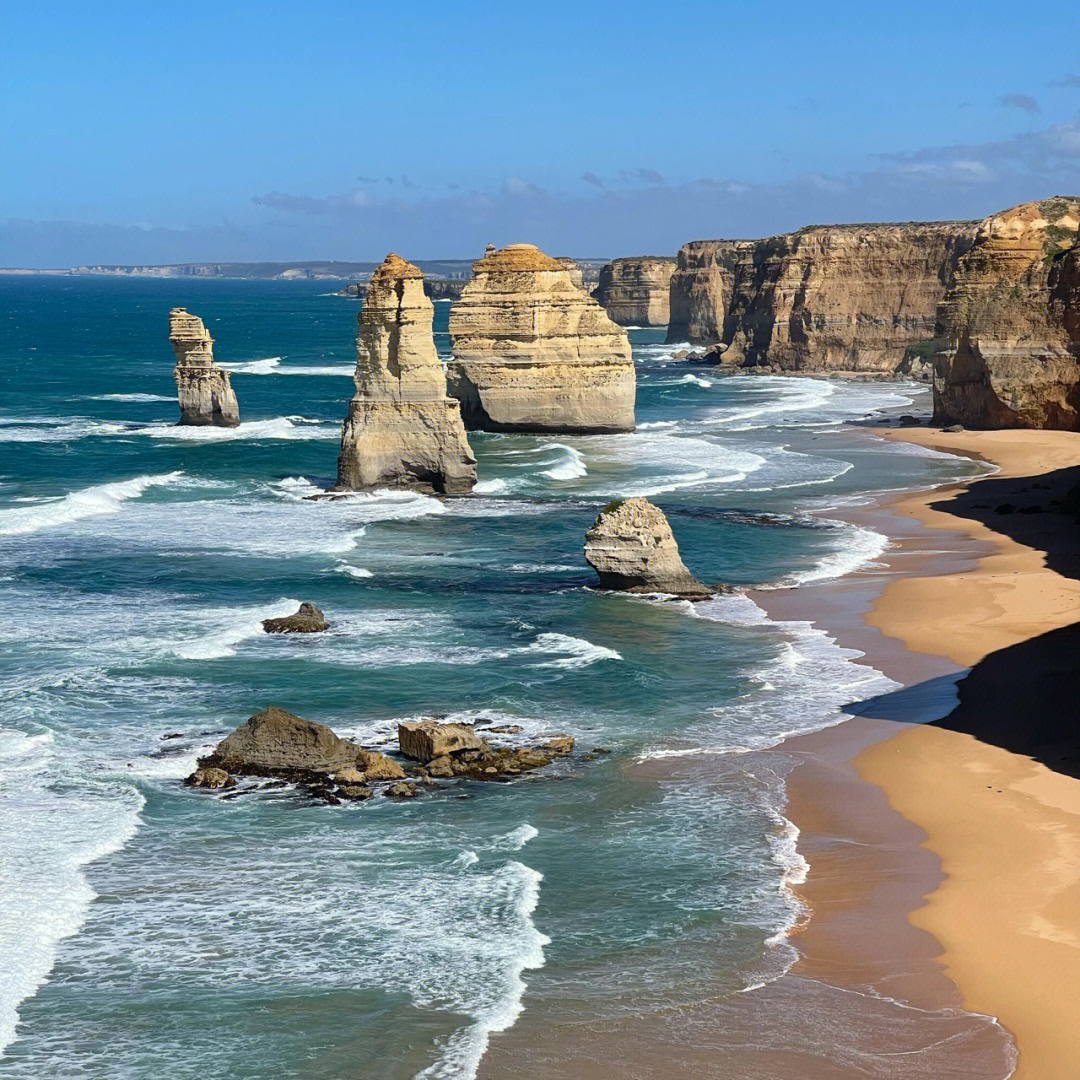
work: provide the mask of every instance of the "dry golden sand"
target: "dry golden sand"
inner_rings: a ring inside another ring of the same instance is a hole
[[[1080,1074],[1080,781],[1052,772],[1030,759],[940,728],[914,727],[863,751],[855,762],[861,776],[883,789],[892,807],[927,833],[925,846],[939,857],[945,878],[911,917],[912,924],[931,933],[943,946],[943,968],[959,988],[967,1008],[997,1016],[1016,1035],[1020,1056],[1014,1080],[1075,1080]],[[891,581],[872,605],[865,621],[914,650],[941,655],[969,667],[995,651],[1080,620],[1080,583],[1048,569],[1043,554],[979,523],[930,507],[948,496],[939,489],[893,502],[892,509],[936,528],[957,529],[995,548],[970,571],[955,575],[908,577]],[[947,433],[923,430],[883,431],[884,436],[981,457],[1001,467],[1003,476],[1036,476],[1080,463],[1080,434],[1024,431]]]

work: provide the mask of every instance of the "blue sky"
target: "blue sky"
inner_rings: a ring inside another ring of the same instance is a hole
[[[1080,191],[1080,17],[1072,3],[951,0],[863,3],[562,2],[244,3],[46,3],[5,4],[0,55],[0,265],[59,266],[91,262],[381,258],[390,247],[411,258],[471,257],[490,243],[532,241],[554,253],[587,256],[671,252],[690,238],[763,235],[815,222],[977,217],[1026,199]]]

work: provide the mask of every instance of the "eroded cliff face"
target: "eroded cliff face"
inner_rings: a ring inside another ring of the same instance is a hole
[[[424,293],[422,272],[416,267],[391,252],[373,275],[358,317],[356,387],[343,428],[338,465],[338,487],[352,489],[392,485],[419,485],[450,494],[470,491],[476,479],[475,460],[468,445],[458,403],[447,396],[445,375],[435,349],[432,330],[433,305]]]
[[[592,294],[615,323],[624,326],[665,326],[669,323],[670,305],[669,301],[671,277],[677,265],[673,257],[621,257],[601,267],[598,285]]]
[[[191,426],[237,426],[240,422],[237,400],[230,384],[229,373],[214,363],[212,353],[213,341],[200,318],[187,312],[183,307],[170,310],[169,325],[169,337],[175,356],[174,378],[177,386],[181,415],[180,424]]]
[[[575,285],[566,266],[530,245],[519,244],[491,252],[474,265],[474,274],[450,312],[449,327],[453,357],[447,370],[448,391],[461,402],[466,426],[490,430],[604,432],[634,429],[635,373],[626,332],[612,322],[596,302]]]
[[[955,279],[939,309],[939,330],[947,343],[938,363],[935,384],[935,419],[945,423],[960,423],[971,428],[1035,428],[1080,429],[1080,251],[1077,247],[1080,198],[1058,197],[1013,207],[980,222],[972,249],[960,260]]]
[[[727,344],[723,363],[746,367],[769,366],[782,371],[847,371],[892,373],[934,338],[937,309],[961,256],[974,240],[975,223],[929,223],[813,227],[759,241],[713,241],[692,243],[683,247],[672,282],[669,340]]]

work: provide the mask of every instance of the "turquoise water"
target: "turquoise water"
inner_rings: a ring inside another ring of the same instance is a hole
[[[768,987],[796,957],[784,934],[800,914],[785,885],[805,870],[783,811],[783,769],[747,752],[838,720],[838,708],[892,685],[807,625],[773,623],[742,594],[694,606],[597,593],[581,556],[582,537],[600,505],[617,495],[647,494],[667,512],[689,568],[704,581],[789,586],[839,575],[881,555],[884,537],[828,518],[827,509],[881,490],[939,483],[979,471],[975,463],[875,441],[858,424],[878,412],[926,408],[919,386],[717,376],[672,360],[661,330],[631,330],[639,377],[637,433],[603,437],[472,436],[480,480],[475,496],[451,500],[387,491],[327,503],[303,498],[332,482],[352,365],[356,304],[312,283],[0,278],[0,672],[6,697],[0,720],[0,1077],[21,1078],[405,1079],[473,1076],[489,1041],[531,1008],[548,1017],[624,1017]],[[288,789],[223,798],[181,786],[196,757],[256,710],[273,703],[374,745],[391,745],[398,720],[437,713],[521,724],[527,734],[564,731],[613,753],[589,763],[575,758],[512,785],[465,784],[404,804],[380,798],[359,806],[309,805]],[[237,430],[177,429],[166,312],[179,304],[202,316],[216,341],[215,358],[231,367],[243,423]],[[324,608],[333,629],[311,640],[262,635],[259,621],[305,600]],[[726,763],[705,780],[652,778],[643,764],[702,754]],[[437,343],[445,355],[447,304],[436,304]]]

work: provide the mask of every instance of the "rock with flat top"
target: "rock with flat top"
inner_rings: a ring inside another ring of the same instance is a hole
[[[589,432],[631,431],[634,427],[635,371],[627,336],[577,284],[565,265],[528,244],[513,244],[487,254],[473,265],[473,276],[450,311],[449,328],[453,357],[447,368],[448,391],[461,402],[466,426],[486,430]]]
[[[706,599],[714,592],[700,583],[690,573],[681,560],[676,542],[664,514],[644,498],[634,497],[614,503],[600,512],[592,528],[585,535],[584,559],[597,573],[604,588],[640,593],[664,593],[688,599]]]
[[[313,633],[325,631],[330,627],[321,610],[313,604],[305,602],[301,604],[298,610],[292,615],[284,617],[264,619],[262,623],[263,629],[266,633]]]
[[[395,761],[386,755],[377,751],[361,750],[357,756],[356,769],[363,774],[364,779],[368,781],[383,780],[397,780],[404,779],[405,773],[401,766]]]
[[[213,341],[200,318],[187,312],[183,307],[170,310],[169,325],[169,336],[175,357],[174,377],[177,387],[181,414],[180,425],[234,427],[240,423],[237,401],[231,386],[229,373],[214,363],[212,353]]]
[[[423,721],[399,723],[398,728],[399,749],[403,755],[426,764],[434,759],[470,750],[482,749],[483,742],[471,725],[424,720]]]
[[[476,462],[469,447],[458,402],[447,396],[446,378],[433,341],[433,302],[425,295],[422,271],[391,252],[372,276],[357,323],[357,361],[354,379],[356,387],[343,428],[338,464],[338,488],[361,489],[379,486],[422,487],[448,494],[469,492],[476,481]]]
[[[228,788],[235,785],[235,778],[228,772],[223,769],[214,767],[201,767],[186,778],[185,783],[193,787],[214,790]]]

